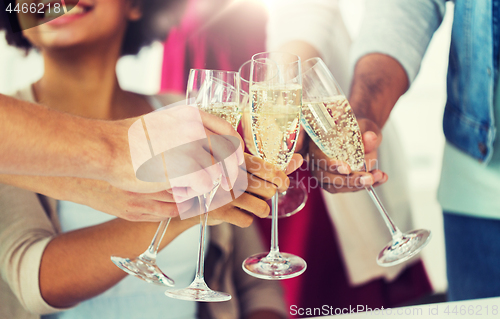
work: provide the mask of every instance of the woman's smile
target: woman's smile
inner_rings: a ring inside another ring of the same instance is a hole
[[[67,0],[65,1],[42,1],[45,5],[43,12],[38,14],[38,20],[40,24],[45,23],[51,26],[58,26],[66,24],[84,17],[91,11],[93,10],[93,6],[82,1]],[[67,11],[65,14],[65,8]]]

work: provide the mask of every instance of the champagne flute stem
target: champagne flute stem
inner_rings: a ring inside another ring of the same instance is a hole
[[[372,186],[366,188],[366,189],[378,210],[382,216],[386,225],[389,229],[391,233],[393,240],[397,240],[402,237],[402,233],[394,223],[391,218],[388,214],[383,205]]]
[[[271,246],[270,251],[267,257],[265,258],[281,259],[282,257],[279,251],[278,238],[278,192],[276,191],[272,198],[272,208],[271,206],[272,213],[272,217],[271,240]]]
[[[195,281],[204,281],[204,253],[206,233],[206,226],[208,218],[208,214],[206,211],[207,209],[205,204],[206,200],[205,194],[204,196],[199,196],[200,208],[201,215],[200,216],[200,221],[201,225],[200,230],[200,245],[198,251],[198,258],[196,272]]]
[[[162,220],[159,225],[151,243],[147,250],[141,256],[150,260],[155,260],[157,255],[158,250],[161,242],[165,234],[169,224],[171,220],[171,218],[166,219],[168,220]]]

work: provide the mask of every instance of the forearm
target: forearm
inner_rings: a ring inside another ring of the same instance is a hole
[[[409,84],[407,75],[400,63],[390,56],[375,53],[363,56],[356,65],[352,82],[350,100],[355,115],[359,118],[365,118],[370,120],[377,124],[379,128],[383,127],[389,116],[392,109],[400,96],[404,94],[408,88]]]
[[[93,181],[84,179],[69,177],[40,176],[30,175],[12,175],[0,174],[0,183],[9,185],[28,190],[40,194],[59,200],[67,200],[82,204],[86,204],[84,202],[77,199],[81,198],[88,193],[90,187],[82,187],[85,182],[92,182],[99,183],[99,181]],[[76,187],[80,184],[80,188]]]
[[[0,173],[40,175],[50,175],[87,177],[96,178],[101,177],[109,165],[104,159],[109,159],[112,150],[106,141],[104,134],[104,128],[107,124],[103,122],[79,118],[51,110],[43,106],[17,100],[0,94],[0,137]]]
[[[148,246],[158,226],[158,223],[133,223],[117,219],[106,223],[62,234],[51,241],[46,248],[42,257],[40,269],[40,289],[42,296],[47,303],[54,307],[68,307],[102,293],[116,284],[127,275],[110,261],[110,255],[115,255],[132,257],[140,255]],[[182,221],[178,218],[172,220],[161,244],[162,249],[178,235],[198,222],[198,218]]]

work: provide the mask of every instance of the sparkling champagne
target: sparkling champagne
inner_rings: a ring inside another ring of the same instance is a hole
[[[348,100],[344,96],[325,98],[320,101],[303,103],[302,112],[302,123],[306,131],[316,144],[328,157],[343,161],[349,164],[353,171],[364,171],[364,147],[360,130],[357,122]]]
[[[300,117],[302,93],[302,89],[300,85],[294,85],[269,87],[264,85],[256,85],[251,88],[250,92],[252,103],[252,107],[250,115],[252,126],[252,134],[257,152],[262,159],[269,163],[276,165],[279,169],[284,170],[290,161],[293,155],[298,137],[300,125]]]
[[[241,114],[238,103],[216,103],[202,108],[203,111],[218,117],[230,123],[235,130],[237,129],[239,122],[241,118]]]

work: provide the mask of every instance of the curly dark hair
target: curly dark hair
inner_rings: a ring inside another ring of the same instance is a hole
[[[129,21],[125,34],[122,45],[121,55],[134,55],[138,53],[141,48],[150,44],[156,40],[164,40],[168,34],[168,30],[158,30],[154,25],[156,16],[168,9],[171,4],[183,1],[181,0],[129,0],[140,3],[142,11],[142,17],[138,21]],[[8,44],[24,50],[27,52],[34,47],[23,34],[16,14],[10,14],[4,10],[10,2],[14,8],[16,0],[0,0],[0,4],[5,5],[0,7],[0,31],[4,30],[6,34],[6,39]]]

